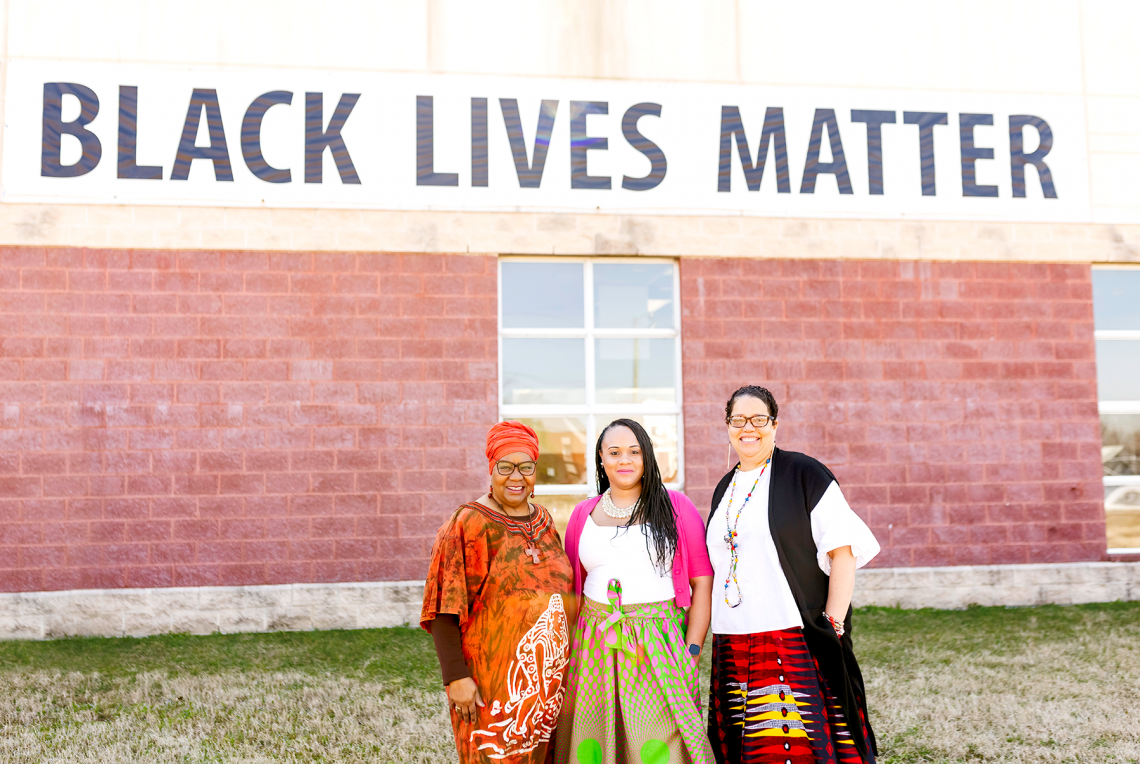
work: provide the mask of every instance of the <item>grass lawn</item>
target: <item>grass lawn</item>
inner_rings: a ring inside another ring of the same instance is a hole
[[[0,642],[0,762],[120,762],[446,762],[455,760],[430,637],[414,629],[107,639],[75,639],[51,642]],[[863,609],[856,615],[855,642],[867,680],[872,720],[879,736],[882,762],[1140,762],[1140,602],[1101,605],[954,611]]]

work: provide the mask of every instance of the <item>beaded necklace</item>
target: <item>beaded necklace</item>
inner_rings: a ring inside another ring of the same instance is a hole
[[[730,551],[731,561],[729,572],[724,585],[725,593],[725,603],[731,608],[737,608],[742,603],[742,594],[736,574],[739,559],[737,538],[738,534],[737,529],[740,516],[772,460],[772,456],[770,454],[741,506],[739,507],[732,525],[728,525],[728,517],[735,491],[736,477],[739,473],[739,468],[735,471],[728,503],[726,507],[726,533],[724,540]],[[736,585],[737,591],[737,602],[733,605],[729,600],[729,591],[730,581]]]

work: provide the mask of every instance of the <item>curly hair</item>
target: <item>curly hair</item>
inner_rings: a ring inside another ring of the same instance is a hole
[[[777,419],[778,413],[778,405],[772,393],[767,389],[763,387],[755,385],[745,385],[733,392],[725,406],[726,422],[731,416],[736,400],[741,397],[753,397],[763,402],[766,406],[770,416],[773,420]]]

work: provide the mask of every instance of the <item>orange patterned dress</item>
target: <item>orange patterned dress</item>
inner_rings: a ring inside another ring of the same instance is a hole
[[[462,505],[437,533],[426,583],[420,626],[430,630],[430,621],[440,614],[458,615],[464,657],[484,702],[475,724],[460,723],[455,710],[450,711],[460,762],[505,762],[509,764],[540,764],[553,752],[550,743],[566,691],[564,681],[568,663],[569,637],[566,607],[572,602],[573,573],[549,511],[536,504],[530,519],[514,518],[475,502]]]

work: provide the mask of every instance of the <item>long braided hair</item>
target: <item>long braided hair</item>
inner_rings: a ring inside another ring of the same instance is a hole
[[[672,503],[663,482],[650,438],[642,425],[632,420],[623,418],[612,421],[600,432],[595,450],[597,485],[599,496],[610,487],[610,481],[604,469],[601,457],[604,436],[613,427],[625,427],[633,432],[641,450],[643,463],[642,488],[638,505],[628,521],[628,525],[644,524],[647,528],[646,535],[647,548],[659,572],[666,574],[670,570],[677,547],[679,537]],[[654,548],[649,548],[650,538]]]

